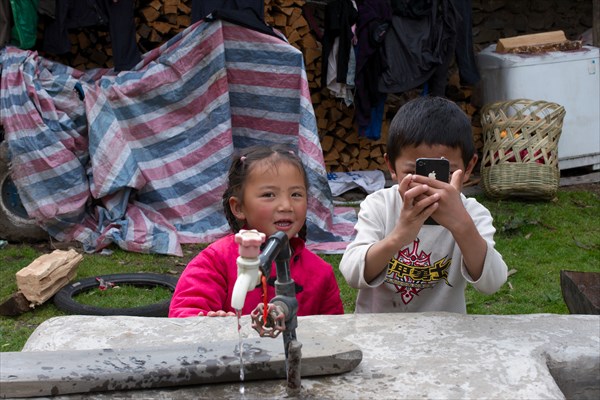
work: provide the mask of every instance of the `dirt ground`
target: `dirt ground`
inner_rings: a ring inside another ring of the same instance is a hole
[[[600,198],[600,182],[593,182],[591,183],[584,183],[566,186],[562,186],[561,185],[560,190],[571,191],[586,191],[594,193],[594,194]]]

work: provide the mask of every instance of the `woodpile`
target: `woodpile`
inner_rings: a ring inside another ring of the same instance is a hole
[[[152,0],[145,5],[138,9],[136,21],[138,39],[138,43],[144,52],[148,51],[160,45],[178,33],[191,25],[191,0]]]
[[[328,89],[321,89],[321,46],[319,36],[323,28],[319,24],[324,13],[324,7],[316,2],[308,4],[303,0],[264,0],[265,8],[265,22],[282,32],[291,44],[303,53],[308,81],[326,166],[329,172],[360,170],[386,170],[383,156],[389,123],[399,107],[417,93],[406,93],[401,96],[389,96],[385,109],[381,135],[379,141],[359,137],[353,121],[354,107],[350,107],[330,94]],[[153,0],[138,2],[136,13],[137,41],[143,53],[159,46],[191,24],[191,0]],[[65,57],[48,56],[82,70],[100,67],[113,67],[112,54],[108,32],[90,28],[85,28],[70,33],[72,45],[71,54]],[[471,105],[471,90],[459,87],[458,74],[455,70],[448,86],[448,96],[455,101],[472,117],[474,137],[478,148],[482,148],[481,133],[477,108]],[[315,18],[310,25],[304,7],[310,7]]]

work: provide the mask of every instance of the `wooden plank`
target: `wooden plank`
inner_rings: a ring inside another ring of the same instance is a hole
[[[168,346],[157,348],[73,350],[21,352],[4,352],[0,358],[0,398],[51,396],[82,393],[206,384],[229,382],[240,382],[239,341],[234,340]],[[338,374],[353,370],[362,361],[362,351],[354,344],[343,339],[319,336],[300,340],[302,356],[300,369],[302,377]],[[245,339],[243,343],[245,381],[286,378],[286,362],[282,340],[256,337],[251,339]]]
[[[600,182],[600,171],[596,172],[593,172],[586,174],[574,176],[565,176],[560,178],[560,186],[569,186],[581,184],[598,183]]]
[[[585,272],[560,270],[560,281],[563,298],[571,314],[587,314],[600,315],[600,272]]]
[[[499,39],[496,46],[496,52],[501,53],[505,53],[514,48],[525,46],[530,46],[545,45],[566,42],[567,39],[563,31],[553,31],[549,32],[531,34]]]
[[[515,47],[507,50],[506,53],[517,54],[536,54],[549,52],[556,51],[572,51],[581,49],[582,45],[582,41],[577,40],[575,41],[568,41],[556,43],[552,43],[539,45],[528,45]]]

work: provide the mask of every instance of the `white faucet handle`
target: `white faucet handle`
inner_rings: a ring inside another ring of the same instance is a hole
[[[235,242],[239,244],[239,256],[246,258],[255,258],[259,256],[260,250],[260,245],[264,242],[266,238],[265,234],[254,229],[248,230],[241,229],[235,236]]]

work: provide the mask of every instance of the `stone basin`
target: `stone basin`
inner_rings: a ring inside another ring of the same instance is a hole
[[[299,317],[297,335],[300,343],[304,337],[338,337],[362,349],[362,362],[350,372],[334,375],[302,378],[302,389],[299,398],[308,399],[593,399],[600,398],[600,316],[540,314],[504,316],[463,315],[450,313],[415,313],[411,314],[354,314],[348,315]],[[235,317],[174,319],[131,317],[67,316],[50,319],[39,326],[24,346],[23,352],[145,347],[166,347],[189,343],[203,343],[238,339]],[[135,390],[59,396],[55,398],[124,399],[218,399],[265,399],[286,397],[284,378],[253,381],[220,383],[169,388]],[[242,333],[249,338],[257,335],[249,326],[249,317],[242,317]],[[281,338],[271,340],[282,342]]]

